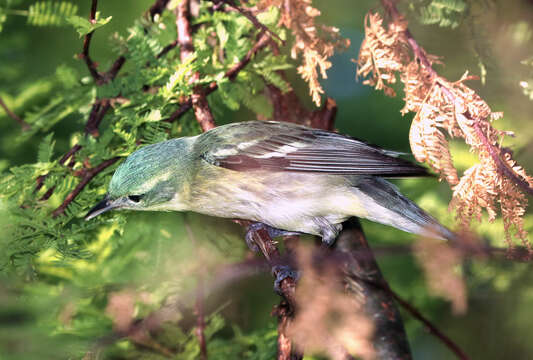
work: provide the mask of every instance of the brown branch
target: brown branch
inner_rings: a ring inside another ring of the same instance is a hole
[[[149,8],[148,12],[150,16],[150,19],[153,21],[156,15],[160,15],[166,8],[170,0],[156,0],[154,4]]]
[[[258,20],[256,16],[250,11],[237,5],[233,0],[210,0],[215,6],[215,8],[221,7],[223,4],[227,5],[238,12],[249,20],[255,27],[263,32],[268,33],[272,37],[276,38],[278,40],[285,46],[285,41]]]
[[[3,108],[7,115],[19,123],[23,131],[27,131],[31,129],[30,125],[12,111],[10,110],[1,97],[0,98],[0,106]]]
[[[278,306],[276,306],[271,314],[272,316],[276,316],[278,320],[278,340],[277,338],[278,349],[277,360],[301,360],[303,357],[303,355],[294,352],[292,342],[290,338],[287,334],[290,322],[294,315],[294,311],[286,300],[282,300]]]
[[[81,145],[77,144],[76,144],[65,154],[62,157],[59,161],[59,165],[64,165],[67,160],[75,155],[82,147]],[[44,181],[48,175],[39,175],[36,180],[37,184],[34,190],[34,193],[40,190],[44,184]],[[53,187],[47,191],[46,194],[41,197],[40,200],[46,200],[52,195],[54,187]]]
[[[190,17],[190,0],[182,0],[178,5],[175,11],[176,17],[177,37],[177,41],[180,46],[180,56],[181,62],[185,62],[187,58],[193,55],[194,49],[191,28],[189,19]]]
[[[90,135],[96,138],[99,134],[98,128],[103,118],[110,107],[110,103],[109,99],[103,99],[95,101],[92,107],[90,115],[85,127],[85,135]]]
[[[80,57],[84,59],[97,85],[102,85],[114,79],[124,64],[126,60],[125,56],[120,56],[116,59],[107,72],[100,74],[97,70],[97,64],[93,62],[89,55],[89,49],[93,31],[84,37],[83,52]],[[99,133],[98,129],[100,124],[111,105],[112,99],[103,98],[105,99],[96,99],[92,106],[92,108],[84,130],[85,136],[90,135],[94,137],[98,137]],[[51,214],[55,217],[63,213],[66,208],[96,174],[88,177],[92,171],[86,171],[83,173],[83,180],[67,197],[61,205]],[[77,153],[83,146],[76,144],[60,159],[59,164],[64,165],[69,158],[73,158],[67,166],[71,169],[74,164],[73,155]],[[160,14],[166,7],[169,0],[157,0],[149,10],[152,21],[155,14]],[[89,18],[91,22],[95,21],[97,5],[97,0],[92,0]],[[34,192],[38,191],[43,186],[46,175],[41,175],[36,179],[37,183]],[[55,189],[54,185],[39,199],[43,201],[49,199]],[[98,166],[104,165],[102,170],[118,160],[118,157],[104,162]]]
[[[520,188],[531,196],[533,196],[533,187],[524,179],[515,172],[507,163],[503,157],[506,151],[497,144],[491,143],[482,130],[480,126],[480,119],[474,118],[468,113],[463,114],[468,120],[473,121],[477,136],[479,136],[494,162],[498,171],[506,176]],[[457,98],[445,83],[438,81],[440,77],[437,72],[433,69],[429,60],[423,48],[417,43],[409,29],[404,29],[404,35],[416,58],[428,73],[431,79],[438,84],[452,104]],[[381,0],[382,5],[393,21],[398,22],[404,18],[399,12],[396,7],[394,0]]]
[[[162,57],[178,45],[178,41],[177,39],[175,40],[166,46],[156,55],[156,59],[158,59]]]
[[[106,83],[114,79],[124,64],[126,60],[125,56],[119,56],[115,61],[109,70],[103,75],[104,77],[104,83]]]
[[[194,91],[191,97],[192,105],[194,112],[196,118],[201,127],[204,132],[209,130],[215,127],[215,121],[209,106],[205,92],[199,87],[194,90]]]
[[[466,360],[470,359],[466,354],[457,344],[441,331],[432,322],[422,315],[420,311],[418,310],[411,304],[396,293],[388,286],[385,290],[408,312],[416,319],[423,323],[427,330],[449,348],[459,359]]]
[[[345,267],[348,289],[356,293],[362,293],[365,298],[365,306],[369,316],[375,321],[376,332],[374,336],[374,343],[380,359],[407,359],[411,358],[409,347],[400,314],[393,300],[397,302],[417,319],[423,323],[429,331],[452,351],[460,359],[466,360],[470,359],[461,348],[427,319],[413,306],[394,292],[383,277],[375,259],[368,257],[372,252],[361,229],[359,221],[354,218],[343,224],[344,228],[339,237],[336,244],[336,249],[348,257],[342,260]]]
[[[203,285],[203,279],[200,277],[197,287],[196,299],[195,304],[195,314],[197,318],[196,325],[196,329],[195,333],[197,337],[199,342],[200,354],[200,360],[208,360],[207,346],[205,334],[205,329],[206,325],[205,320],[204,302]]]
[[[202,267],[199,273],[195,296],[194,312],[197,318],[196,321],[196,328],[195,333],[198,339],[200,351],[200,360],[208,360],[207,351],[207,345],[205,335],[205,329],[206,325],[205,321],[204,300],[204,272]],[[194,248],[196,257],[200,259],[199,245],[188,223],[186,221],[185,228]]]
[[[86,64],[91,75],[97,84],[102,81],[102,75],[98,72],[97,68],[97,64],[91,58],[89,54],[89,50],[90,44],[94,31],[92,31],[85,35],[83,44],[83,48],[82,53],[78,56],[84,60]],[[97,0],[92,0],[90,13],[89,18],[89,22],[94,23],[95,21],[96,12],[97,6]]]
[[[343,223],[343,230],[340,234],[335,244],[335,250],[348,258],[344,263],[345,282],[347,291],[352,292],[356,298],[363,298],[363,307],[368,317],[374,324],[373,344],[376,352],[377,359],[412,359],[411,351],[400,313],[391,295],[385,289],[389,287],[379,268],[375,258],[360,259],[355,255],[361,250],[372,253],[358,219],[353,218]],[[372,285],[379,283],[379,287]]]
[[[248,65],[251,60],[256,54],[267,46],[271,42],[264,40],[269,38],[264,36],[266,35],[261,35],[258,41],[247,53],[239,62],[233,65],[230,69],[226,71],[225,76],[232,81],[234,81],[240,71],[244,69]],[[188,97],[181,103],[177,110],[176,110],[166,119],[163,121],[169,122],[173,122],[177,120],[193,107],[192,97]],[[218,84],[215,82],[211,82],[203,91],[205,96],[209,95],[218,89]]]
[[[183,63],[194,53],[194,49],[190,21],[190,0],[184,0],[177,5],[176,12],[177,41],[180,46],[180,58]],[[215,127],[215,121],[211,111],[206,97],[207,95],[205,90],[200,86],[196,86],[191,97],[191,104],[195,114],[195,116],[203,131],[207,131]],[[189,81],[194,84],[200,77],[198,71],[191,75]]]
[[[232,81],[233,81],[241,70],[248,65],[251,60],[257,53],[268,45],[271,41],[270,37],[269,37],[264,33],[260,33],[258,41],[254,45],[240,61],[232,66],[225,74],[225,77]]]
[[[286,264],[279,251],[275,243],[265,230],[259,230],[254,233],[254,240],[267,261],[272,270],[272,275],[276,278],[279,272],[279,265],[283,265]],[[295,298],[295,280],[287,276],[280,284],[281,295],[285,298],[291,307],[294,308],[296,303]],[[246,228],[252,223],[247,220],[235,220],[235,222]]]
[[[150,333],[158,331],[163,323],[176,319],[176,315],[182,307],[182,302],[187,301],[198,293],[196,289],[195,292],[180,295],[179,298],[172,297],[172,301],[167,302],[160,308],[152,312],[143,318],[131,323],[127,330],[119,332],[116,331],[97,340],[91,351],[95,353],[102,347],[124,338],[129,338],[135,341],[140,338],[146,338]],[[269,270],[265,261],[260,259],[250,259],[239,263],[231,264],[225,264],[212,273],[216,274],[214,279],[208,283],[204,290],[204,294],[208,295],[227,287],[245,278],[257,275]],[[227,292],[222,292],[225,294],[231,294]]]
[[[78,185],[69,193],[61,205],[52,212],[52,216],[56,217],[64,213],[69,204],[75,199],[89,182],[97,175],[105,169],[113,164],[120,159],[119,157],[115,157],[104,161],[97,166],[91,169],[85,170],[83,174],[82,179]]]

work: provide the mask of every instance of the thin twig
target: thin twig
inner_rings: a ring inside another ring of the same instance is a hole
[[[94,137],[98,137],[99,133],[98,129],[101,122],[106,113],[110,107],[110,100],[105,98],[100,100],[96,100],[93,105],[87,122],[85,128],[85,135],[90,135]]]
[[[89,170],[85,170],[82,179],[78,185],[69,193],[61,205],[52,212],[52,216],[56,217],[64,213],[69,204],[75,199],[89,182],[97,175],[101,172],[108,167],[112,165],[120,159],[119,157],[115,157],[104,161],[97,166]]]
[[[97,84],[102,80],[102,75],[98,72],[97,68],[97,64],[92,60],[89,54],[89,50],[90,44],[94,31],[92,31],[85,35],[83,45],[83,49],[81,55],[80,53],[80,58],[84,60],[86,64],[91,75]],[[97,5],[97,0],[92,0],[90,13],[89,17],[89,21],[93,24],[95,21]]]
[[[254,233],[254,240],[255,242],[266,259],[272,270],[272,275],[276,278],[281,270],[278,266],[286,263],[282,257],[275,243],[265,230],[259,230]],[[296,283],[294,278],[286,277],[280,284],[281,295],[284,297],[292,308],[296,306],[295,291]],[[235,222],[246,228],[252,223],[246,220],[235,220]]]
[[[232,66],[228,71],[226,71],[225,75],[229,80],[233,81],[241,70],[248,65],[248,64],[255,55],[269,44],[271,40],[265,33],[260,33],[258,41],[254,45],[240,61]]]
[[[427,330],[437,338],[449,348],[459,359],[466,360],[470,359],[462,349],[452,340],[440,330],[440,329],[424,316],[422,315],[420,311],[407,301],[401,297],[391,289],[388,287],[384,289],[408,312],[415,318],[425,325]]]
[[[153,21],[156,15],[160,15],[166,8],[166,7],[170,0],[156,0],[155,2],[150,8],[148,12],[150,16],[150,19]]]
[[[210,0],[216,7],[221,6],[225,4],[229,6],[238,12],[245,17],[257,28],[264,32],[268,33],[272,37],[273,37],[280,41],[285,46],[285,41],[258,20],[256,16],[250,11],[237,5],[233,0]]]
[[[288,331],[289,325],[294,314],[293,308],[289,305],[287,301],[283,299],[280,304],[276,306],[271,314],[272,316],[276,316],[278,320],[278,336],[277,343],[278,349],[277,360],[299,360],[303,358],[303,355],[295,352],[293,346],[291,339],[288,335]]]
[[[131,323],[129,328],[121,332],[114,332],[99,339],[93,346],[92,351],[96,352],[102,347],[113,343],[123,338],[137,338],[138,334],[149,334],[160,329],[161,325],[170,320],[175,318],[181,307],[182,302],[186,302],[197,294],[196,288],[193,293],[188,293],[184,294],[178,298],[174,298],[160,308],[152,312],[143,318]],[[269,270],[265,260],[253,258],[239,263],[229,264],[225,264],[215,271],[216,277],[205,286],[204,291],[204,297],[230,286],[243,279],[263,273]],[[224,290],[223,294],[231,294]]]
[[[234,81],[240,71],[244,69],[255,55],[267,46],[271,41],[265,41],[265,37],[264,35],[259,38],[258,42],[254,45],[240,61],[232,66],[225,74],[225,77],[233,81]],[[169,122],[173,122],[177,120],[193,107],[192,97],[188,97],[182,102],[178,108],[166,119],[163,121]],[[216,82],[212,82],[203,90],[205,97],[212,93],[218,89],[218,85]]]
[[[175,40],[166,46],[157,54],[156,58],[158,59],[162,57],[178,45],[178,41],[177,39]]]
[[[124,64],[126,60],[125,56],[119,56],[115,61],[109,70],[103,75],[104,79],[104,83],[106,83],[114,79]]]
[[[97,65],[92,60],[89,55],[89,49],[93,31],[85,36],[84,40],[82,57],[85,61],[91,74],[97,85],[102,85],[114,79],[124,64],[126,60],[125,56],[119,56],[114,62],[107,72],[100,74],[97,70]],[[99,136],[98,128],[103,118],[111,105],[111,99],[96,99],[92,106],[90,114],[85,127],[85,136],[90,135],[94,137]],[[96,174],[95,174],[87,180],[85,176],[88,173],[84,173],[84,177],[82,181],[67,197],[61,205],[52,214],[53,218],[63,213],[66,208]],[[73,158],[68,165],[71,169],[74,164],[73,155],[79,151],[83,146],[76,144],[60,159],[59,163],[63,166],[69,158]],[[157,0],[149,11],[153,18],[157,12],[158,15],[165,9],[169,0]],[[95,21],[97,5],[97,0],[92,0],[89,21]],[[43,185],[45,180],[48,175],[41,175],[36,179],[37,183],[36,187],[34,191],[38,191]],[[39,199],[44,201],[49,199],[56,187],[52,187]],[[118,160],[118,158],[114,158],[103,162],[104,168],[110,165]],[[106,163],[113,159],[112,163]],[[77,192],[79,185],[81,188]],[[66,207],[62,207],[66,202]]]
[[[27,131],[31,129],[30,125],[12,111],[10,110],[1,97],[0,98],[0,106],[3,108],[7,115],[19,123],[23,131]]]
[[[198,339],[200,351],[200,360],[207,360],[208,358],[206,337],[205,336],[205,329],[206,325],[205,321],[204,300],[204,272],[202,267],[199,272],[198,283],[196,289],[194,311],[197,318],[196,321],[196,329],[195,333]],[[199,245],[188,223],[186,221],[185,228],[189,238],[193,244],[196,258],[200,258]]]

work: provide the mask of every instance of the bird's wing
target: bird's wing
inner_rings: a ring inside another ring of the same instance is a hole
[[[373,175],[386,177],[423,176],[428,174],[425,168],[398,157],[401,153],[384,150],[347,136],[288,123],[257,121],[251,121],[221,126],[201,135],[195,145],[195,153],[201,153],[204,160],[214,165],[237,171],[250,171],[257,170],[307,172],[355,175]]]

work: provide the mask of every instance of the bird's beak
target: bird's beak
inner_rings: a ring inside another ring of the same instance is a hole
[[[118,207],[117,203],[110,200],[108,196],[106,194],[106,197],[95,206],[86,214],[85,219],[85,220],[89,220],[103,213]]]

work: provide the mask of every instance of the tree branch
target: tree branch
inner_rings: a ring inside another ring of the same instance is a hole
[[[176,12],[177,41],[180,46],[180,58],[183,63],[194,53],[194,49],[190,23],[190,0],[184,0],[177,5]],[[190,99],[195,116],[203,131],[207,131],[215,127],[215,122],[206,97],[207,95],[205,90],[200,86],[195,86]],[[200,77],[198,71],[191,75],[189,81],[193,83],[197,82]]]
[[[83,48],[82,52],[79,57],[84,60],[86,64],[91,75],[97,84],[102,81],[102,75],[98,72],[97,68],[97,64],[92,60],[89,54],[89,50],[90,44],[94,31],[92,31],[84,36]],[[89,22],[94,23],[95,21],[97,5],[97,0],[92,0],[90,13],[89,18]]]
[[[30,125],[12,111],[10,110],[1,97],[0,98],[0,106],[3,108],[7,115],[19,123],[23,131],[27,131],[31,129]]]
[[[91,74],[97,85],[102,85],[114,79],[124,64],[126,60],[125,56],[119,56],[114,62],[107,72],[100,74],[97,70],[97,65],[92,60],[89,55],[89,49],[93,31],[85,36],[84,40],[82,57],[85,61]],[[96,99],[92,106],[92,108],[84,130],[85,136],[90,135],[94,137],[98,137],[99,133],[98,129],[100,124],[111,105],[111,99],[103,98],[105,99]],[[92,171],[82,173],[83,179],[78,185],[67,197],[64,201],[52,214],[53,217],[63,214],[66,208],[96,174],[87,177]],[[69,158],[73,158],[68,165],[71,169],[74,164],[73,157],[83,146],[76,144],[60,159],[59,164],[64,165]],[[165,9],[169,0],[156,0],[149,11],[153,19],[156,13],[159,14]],[[92,0],[89,19],[92,23],[96,18],[97,0]],[[36,179],[37,183],[35,192],[41,188],[47,175],[41,175]],[[43,201],[49,199],[55,189],[54,185],[39,199]],[[101,171],[118,160],[118,157],[102,162],[99,166],[104,165]]]
[[[115,157],[104,161],[97,166],[91,169],[84,170],[81,181],[67,196],[61,205],[52,212],[52,215],[54,218],[58,216],[63,214],[68,206],[79,194],[90,181],[97,175],[105,169],[110,166],[116,162],[121,158]]]
[[[156,0],[154,4],[150,7],[148,12],[150,16],[150,19],[153,21],[156,15],[160,15],[166,8],[170,0]]]
[[[441,331],[430,321],[419,312],[414,306],[404,299],[402,298],[389,287],[383,289],[391,296],[408,312],[416,319],[423,323],[427,330],[433,335],[441,341],[447,347],[460,359],[464,360],[468,360],[469,358],[466,354],[457,344]]]
[[[290,322],[294,315],[294,311],[293,309],[286,300],[282,300],[279,305],[275,307],[271,314],[272,316],[276,316],[278,320],[278,337],[277,341],[278,349],[278,353],[277,360],[301,360],[303,357],[303,355],[295,352],[294,351],[291,339],[287,334]]]
[[[233,81],[234,81],[240,71],[244,69],[255,55],[267,46],[271,42],[269,37],[264,34],[262,34],[257,42],[238,63],[234,64],[230,69],[225,72],[225,77]],[[189,97],[181,103],[177,110],[176,110],[166,119],[163,121],[169,122],[173,122],[177,120],[193,107],[192,97]],[[218,89],[218,83],[213,82],[207,85],[203,91],[206,97]]]
[[[286,42],[276,34],[270,30],[267,26],[263,25],[252,12],[247,9],[243,8],[239,6],[232,0],[210,0],[215,6],[215,8],[221,7],[223,4],[227,5],[238,12],[249,20],[255,27],[263,32],[268,33],[272,37],[278,39],[284,46]]]
[[[99,133],[98,129],[101,122],[106,113],[110,107],[110,103],[109,99],[105,99],[96,100],[93,105],[91,111],[90,115],[85,127],[85,135],[90,135],[94,137],[98,137]]]
[[[412,359],[412,356],[400,312],[389,293],[383,289],[388,289],[388,285],[380,270],[374,257],[363,259],[358,258],[356,254],[362,250],[372,254],[358,219],[352,218],[343,224],[343,230],[336,241],[335,249],[347,258],[344,264],[345,281],[349,292],[353,293],[358,297],[363,297],[363,305],[368,317],[374,324],[374,331],[373,342],[376,353],[378,359]],[[380,284],[380,288],[368,284]]]
[[[492,143],[481,130],[480,119],[473,117],[467,113],[462,114],[469,120],[473,122],[476,133],[489,153],[499,171],[508,178],[516,185],[531,196],[533,196],[533,187],[524,179],[517,174],[507,163],[503,158],[505,151],[496,143]],[[409,29],[405,29],[404,34],[408,43],[412,50],[416,58],[428,73],[431,78],[443,91],[448,98],[450,102],[455,103],[456,97],[453,92],[441,81],[439,81],[440,77],[437,72],[433,69],[429,60],[423,48],[417,43]],[[381,0],[382,5],[393,21],[398,22],[404,18],[399,12],[396,7],[394,0]]]

